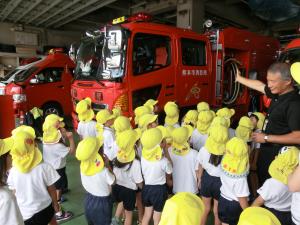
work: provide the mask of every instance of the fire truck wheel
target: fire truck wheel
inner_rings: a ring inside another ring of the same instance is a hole
[[[46,117],[47,115],[52,114],[57,114],[55,115],[63,116],[63,112],[61,106],[57,103],[46,103],[43,107],[44,116]]]

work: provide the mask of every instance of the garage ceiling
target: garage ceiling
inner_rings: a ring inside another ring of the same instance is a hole
[[[46,28],[67,30],[84,30],[88,28],[95,28],[118,16],[127,15],[140,11],[148,12],[164,21],[172,24],[176,24],[176,7],[178,2],[182,2],[185,0],[0,0],[0,22],[10,22],[16,24],[28,25]],[[278,36],[284,34],[295,34],[299,24],[300,1],[296,0],[278,0],[274,1],[266,0],[198,0],[204,2],[205,6],[205,17],[210,18],[221,24],[230,25],[255,31],[264,32]],[[276,7],[281,10],[281,21],[272,21],[272,12],[276,18]],[[290,15],[292,11],[295,15],[291,18],[285,15],[282,6],[278,5],[282,1],[286,7],[286,13]]]

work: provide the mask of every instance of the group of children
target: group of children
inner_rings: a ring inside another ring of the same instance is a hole
[[[82,185],[86,192],[84,207],[85,215],[89,225],[115,225],[120,224],[131,225],[133,221],[133,211],[137,207],[139,224],[148,225],[152,218],[154,225],[183,225],[206,224],[210,211],[214,211],[214,225],[254,224],[263,224],[253,219],[262,213],[264,225],[288,225],[297,224],[300,213],[292,198],[292,193],[288,191],[287,178],[295,170],[299,163],[299,150],[294,146],[284,147],[269,168],[270,178],[259,188],[254,171],[260,144],[251,142],[251,133],[263,130],[264,114],[257,112],[241,117],[235,130],[231,128],[231,118],[235,113],[234,109],[222,108],[214,112],[206,102],[200,102],[195,110],[189,110],[179,122],[179,108],[175,102],[165,103],[164,110],[166,115],[164,125],[158,124],[158,102],[151,99],[134,110],[135,116],[134,121],[122,115],[120,109],[116,108],[111,111],[106,109],[101,110],[95,115],[91,107],[91,99],[87,98],[80,101],[76,106],[79,122],[77,132],[81,139],[76,149],[72,133],[65,130],[63,119],[55,115],[48,115],[43,125],[43,153],[39,150],[35,141],[35,132],[31,127],[21,126],[14,130],[11,137],[0,141],[1,169],[0,191],[7,190],[6,185],[15,192],[16,201],[11,201],[13,213],[10,218],[15,220],[10,224],[55,224],[72,216],[71,212],[61,210],[62,190],[66,185],[66,156],[73,153],[80,162],[80,173]],[[117,203],[115,215],[112,215],[113,202]],[[172,215],[178,211],[180,216]],[[246,210],[250,205],[255,206]]]

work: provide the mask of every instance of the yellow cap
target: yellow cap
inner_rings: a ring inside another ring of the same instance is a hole
[[[43,143],[47,144],[51,144],[58,143],[62,137],[61,132],[55,128],[50,128],[52,129],[48,129],[43,132],[43,138],[42,136]]]
[[[13,141],[13,145],[11,149],[10,153],[12,157],[13,166],[16,167],[19,172],[23,173],[27,173],[29,172],[39,164],[42,160],[42,155],[40,151],[34,141],[35,135],[33,135],[32,131],[27,132],[25,131],[26,129],[21,129],[21,130],[14,132],[13,137],[12,135]]]
[[[19,132],[22,131],[29,133],[34,139],[36,138],[35,131],[32,127],[26,125],[22,125],[18,127],[13,130],[12,131],[12,136],[13,136]]]
[[[149,161],[157,161],[161,159],[162,155],[162,150],[160,146],[160,144],[164,137],[162,132],[161,129],[157,128],[152,128],[145,131],[144,132],[141,137],[141,143],[143,147],[142,150],[142,157]]]
[[[139,118],[138,122],[138,126],[141,130],[142,128],[142,131],[146,130],[148,125],[156,121],[158,116],[159,115],[149,114],[145,114],[140,117]]]
[[[249,163],[248,146],[242,139],[235,137],[231,139],[226,143],[226,151],[221,163],[222,168],[225,173],[231,176],[247,176],[249,171]]]
[[[122,115],[122,111],[120,107],[116,107],[112,109],[113,116],[114,114],[115,116],[115,118]]]
[[[219,109],[216,113],[217,116],[224,117],[227,121],[227,127],[230,127],[230,118],[235,114],[235,110],[234,109],[230,109],[226,107]]]
[[[13,146],[13,139],[12,137],[8,137],[10,138],[0,139],[0,156],[1,156],[5,154],[11,150]]]
[[[115,118],[115,116],[112,112],[111,114],[111,111],[107,109],[102,109],[104,110],[100,110],[96,115],[96,117],[97,123],[101,124],[105,124],[107,121]]]
[[[43,131],[45,131],[45,130],[54,128],[56,129],[61,128],[65,126],[65,123],[63,122],[63,118],[58,116],[59,115],[53,114],[49,114],[45,119],[44,123],[43,124]]]
[[[260,131],[261,130],[263,129],[263,125],[265,120],[265,115],[263,113],[259,112],[253,112],[255,113],[251,113],[257,116],[258,118],[257,127]]]
[[[91,107],[91,99],[89,98],[85,98],[77,103],[76,107],[76,111],[78,115],[79,120],[84,122],[88,122],[92,120],[93,119],[95,115],[94,112]]]
[[[104,166],[104,162],[102,157],[101,156],[98,152],[103,143],[103,139],[102,141],[101,138],[91,137],[87,137],[80,141],[77,147],[76,154],[76,158],[81,161],[80,167],[81,173],[82,173],[87,176],[92,176],[99,172],[103,170]]]
[[[172,138],[172,152],[177,155],[185,155],[189,152],[190,148],[188,141],[188,140],[191,136],[194,129],[192,126],[188,125],[185,126],[177,128],[174,129],[171,134]]]
[[[122,132],[117,136],[116,141],[117,145],[119,148],[119,149],[117,153],[117,160],[122,163],[127,163],[133,161],[136,155],[135,152],[135,144],[139,139],[141,134],[142,133],[137,130],[127,130],[123,132]]]
[[[299,162],[299,149],[294,146],[287,146],[282,148],[280,152],[281,152],[272,162],[269,167],[269,173],[271,177],[287,185],[288,177],[294,170],[297,166]]]
[[[158,225],[197,225],[201,224],[202,216],[203,216],[205,207],[201,199],[197,195],[187,192],[179,192],[169,199],[166,202],[162,212],[161,219]]]
[[[148,106],[151,110],[152,112],[154,110],[154,106],[159,102],[157,100],[149,99],[145,102],[144,106]]]
[[[252,132],[254,127],[253,128],[253,124],[248,116],[244,116],[240,118],[238,126],[236,129],[235,134],[236,132],[236,137],[243,139],[246,142],[250,141]]]
[[[207,134],[210,126],[214,117],[214,115],[213,111],[209,110],[205,110],[207,111],[201,111],[198,116],[197,126],[197,130],[202,134]]]
[[[131,126],[129,118],[124,116],[120,116],[116,118],[114,122],[114,128],[116,132],[116,136],[119,132],[120,133],[126,130],[131,129]]]
[[[165,124],[169,126],[172,126],[178,122],[179,116],[179,111],[178,107],[175,102],[167,102],[165,106],[164,105],[164,110],[166,114],[165,120]]]
[[[42,117],[43,115],[43,110],[36,107],[32,108],[30,111],[32,114],[35,120],[36,119],[39,117]]]
[[[196,124],[198,119],[198,111],[196,110],[189,110],[184,117],[183,122],[184,124],[188,125],[192,124],[194,128],[195,126],[196,128]]]
[[[241,214],[239,220],[238,225],[281,225],[280,221],[278,219],[273,213],[266,209],[261,207],[247,207]]]
[[[147,114],[151,114],[152,112],[151,108],[148,106],[147,106],[143,105],[145,106],[140,106],[138,107],[134,110],[135,118],[134,120],[136,125],[138,124],[139,118],[143,115]]]
[[[210,110],[210,107],[208,103],[206,102],[199,102],[197,105],[197,110],[200,114],[201,111],[206,111]]]
[[[292,76],[295,81],[299,84],[300,84],[300,62],[296,62],[292,64],[290,70]]]
[[[226,119],[222,117],[217,116],[215,117],[214,117],[211,123],[210,127],[217,126],[215,125],[227,126],[225,127],[229,128],[228,123]]]
[[[209,153],[216,155],[224,155],[225,151],[225,146],[228,140],[229,135],[228,132],[228,128],[224,126],[218,125],[211,127],[211,129],[209,131],[209,135],[206,141],[205,146]]]

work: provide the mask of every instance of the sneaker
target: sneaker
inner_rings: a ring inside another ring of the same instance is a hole
[[[72,219],[73,213],[69,211],[62,211],[55,214],[55,215],[57,222],[65,221],[70,219],[71,217]]]

